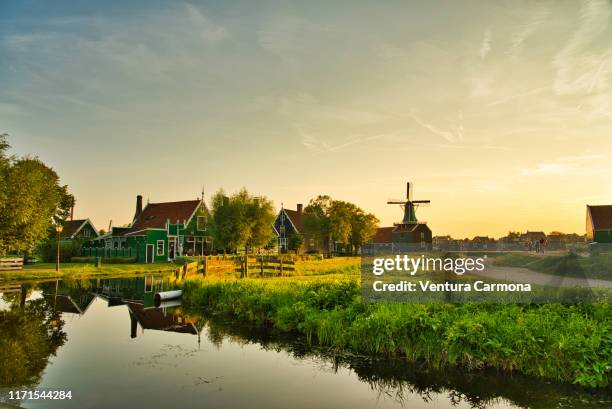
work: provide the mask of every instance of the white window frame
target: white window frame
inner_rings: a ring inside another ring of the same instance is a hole
[[[165,252],[165,241],[163,240],[157,240],[156,251],[156,255],[159,256],[163,256]],[[162,250],[160,254],[159,248],[161,242],[161,248]]]

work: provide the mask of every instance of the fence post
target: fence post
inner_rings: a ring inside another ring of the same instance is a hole
[[[261,276],[263,279],[264,275],[264,260],[262,256],[260,259],[260,268]]]
[[[203,272],[203,277],[206,278],[207,274],[207,258],[205,255],[202,260],[202,262],[203,268],[202,266]]]

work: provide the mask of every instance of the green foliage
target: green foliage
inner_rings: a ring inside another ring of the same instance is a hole
[[[401,356],[410,361],[426,362],[433,367],[462,366],[470,369],[493,368],[592,387],[607,387],[612,373],[612,324],[609,318],[612,313],[609,304],[593,305],[513,305],[461,304],[457,305],[437,304],[363,304],[360,299],[360,287],[356,279],[340,279],[334,278],[307,278],[226,281],[192,280],[184,284],[183,303],[192,306],[205,306],[214,311],[229,313],[240,319],[274,327],[279,330],[303,334],[311,342],[339,350],[368,355]]]
[[[0,387],[32,387],[39,383],[43,372],[48,363],[49,357],[55,354],[57,350],[66,340],[66,334],[62,331],[63,321],[53,313],[52,306],[48,306],[44,298],[28,302],[25,311],[19,311],[15,305],[10,310],[0,311],[0,363]]]
[[[36,158],[27,157],[19,158],[6,156],[6,152],[9,146],[6,140],[6,135],[0,135],[0,253],[15,252],[21,253],[30,251],[48,235],[52,222],[57,223],[66,218],[72,202],[72,197],[68,192],[66,186],[59,185],[59,178],[55,171]]]
[[[101,258],[102,264],[133,264],[137,262],[137,257],[110,257],[108,258]],[[97,263],[97,257],[72,257],[70,260],[71,263]]]
[[[288,241],[288,248],[293,251],[297,253],[303,244],[304,243],[304,239],[302,235],[300,234],[294,233],[289,236]]]
[[[74,258],[82,256],[82,241],[74,239],[76,240],[68,240],[64,241],[60,240],[60,262],[70,262]],[[36,253],[41,260],[47,262],[55,262],[57,258],[57,239],[54,235],[50,238],[42,242],[36,249]]]
[[[255,197],[248,193],[245,188],[231,196],[226,196],[223,190],[219,190],[212,198],[213,234],[217,249],[233,252],[240,248],[246,247],[251,248],[261,248],[269,245],[273,236],[272,226],[275,216],[271,201],[264,197]]]
[[[351,203],[343,201],[335,200],[330,197],[325,195],[311,200],[305,210],[307,214],[304,218],[304,229],[306,237],[313,237],[319,240],[324,239],[331,240],[335,243],[342,243],[348,245],[353,249],[355,249],[370,241],[374,235],[378,226],[379,221],[373,214],[367,213],[357,206]]]

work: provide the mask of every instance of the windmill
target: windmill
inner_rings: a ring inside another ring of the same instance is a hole
[[[401,225],[415,224],[419,223],[416,217],[416,208],[421,205],[426,205],[430,203],[430,200],[412,200],[412,187],[410,181],[407,184],[406,196],[406,200],[397,200],[391,199],[387,201],[387,204],[399,204],[403,208],[404,212],[404,216]]]

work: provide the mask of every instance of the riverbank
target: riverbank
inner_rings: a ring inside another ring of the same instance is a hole
[[[137,264],[105,264],[98,268],[95,265],[87,263],[61,263],[59,272],[55,271],[55,264],[51,263],[40,263],[35,265],[25,266],[23,270],[0,271],[0,282],[21,280],[56,279],[63,279],[68,278],[75,279],[93,277],[108,278],[113,277],[132,276],[150,273],[168,273],[172,272],[177,268],[177,264],[169,263]]]
[[[250,279],[235,281],[205,280],[189,280],[184,284],[183,305],[194,307],[203,306],[215,312],[227,313],[239,320],[269,326],[281,331],[303,334],[311,343],[339,350],[375,356],[403,357],[411,362],[424,362],[433,368],[462,367],[469,369],[491,368],[511,372],[517,372],[545,379],[597,388],[609,388],[612,371],[612,308],[608,305],[495,305],[473,304],[450,305],[442,304],[363,304],[361,300],[357,274],[346,276],[337,274],[328,276],[284,278],[260,280]]]

